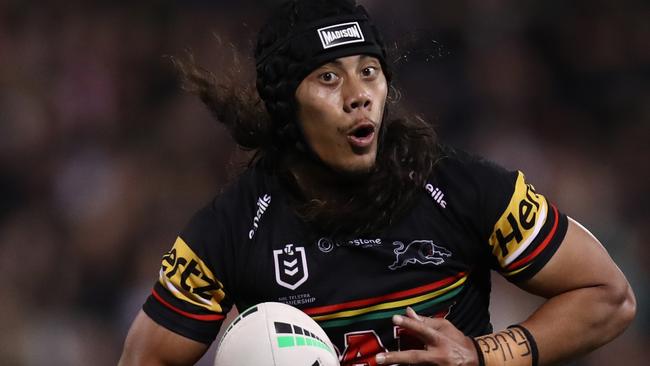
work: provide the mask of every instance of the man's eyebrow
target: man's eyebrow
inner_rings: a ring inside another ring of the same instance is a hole
[[[334,66],[341,66],[344,64],[338,59],[334,59],[322,65],[323,66],[325,66],[331,64]],[[377,60],[377,58],[376,57],[371,55],[362,54],[360,55],[359,56],[359,60],[362,61],[369,59]]]
[[[336,66],[342,66],[342,62],[338,59],[333,59],[335,60],[332,60],[325,64],[326,65],[330,64],[334,64]]]

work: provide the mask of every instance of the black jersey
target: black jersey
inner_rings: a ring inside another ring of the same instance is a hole
[[[424,316],[444,317],[470,337],[492,332],[489,314],[490,270],[496,270],[513,283],[530,278],[542,268],[559,246],[566,232],[568,219],[531,186],[520,171],[508,171],[492,163],[458,152],[447,151],[441,158],[416,203],[407,215],[377,235],[336,241],[326,237],[314,238],[309,227],[299,219],[288,204],[288,194],[276,178],[254,167],[244,173],[237,182],[194,216],[168,253],[163,256],[159,279],[143,309],[155,321],[174,332],[204,343],[213,341],[227,312],[235,304],[240,311],[259,302],[278,301],[300,308],[320,324],[337,348],[342,365],[363,364],[374,365],[375,353],[417,347],[416,342],[391,324],[391,315],[404,313],[408,305]]]

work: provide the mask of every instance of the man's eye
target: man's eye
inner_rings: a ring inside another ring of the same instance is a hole
[[[371,66],[364,68],[362,71],[363,76],[365,76],[367,77],[375,75],[378,71],[378,69],[377,68],[373,66]]]
[[[322,74],[318,77],[323,81],[328,83],[331,82],[336,81],[338,78],[336,74],[332,72],[326,72]]]

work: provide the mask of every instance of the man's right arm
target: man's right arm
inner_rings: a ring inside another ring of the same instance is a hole
[[[194,365],[203,355],[208,350],[208,345],[195,341],[177,334],[161,326],[155,322],[144,312],[140,311],[130,328],[125,342],[123,351],[118,366],[151,365],[151,366],[162,365],[169,366]]]

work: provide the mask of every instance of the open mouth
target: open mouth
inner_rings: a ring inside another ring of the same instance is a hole
[[[370,124],[364,124],[354,129],[351,134],[354,138],[362,139],[370,136],[374,133],[375,129],[374,125]]]
[[[375,133],[375,125],[369,122],[365,122],[357,125],[348,133],[348,140],[353,147],[358,148],[363,148],[367,147],[371,145],[373,141]]]

